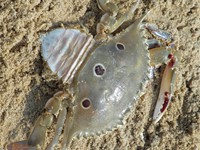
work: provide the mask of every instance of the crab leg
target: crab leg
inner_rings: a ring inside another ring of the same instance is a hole
[[[71,113],[73,112],[72,108],[69,108],[67,116],[65,121],[64,134],[63,132],[64,136],[61,144],[62,150],[66,150],[69,145],[70,141],[71,141],[72,135],[71,134],[69,135],[70,128],[72,127],[72,118],[71,118],[73,114]]]
[[[168,33],[164,31],[159,29],[157,25],[153,24],[146,23],[145,25],[144,23],[144,26],[149,32],[155,36],[164,40],[167,42],[171,42],[173,39],[171,35],[171,34]]]
[[[173,91],[175,76],[175,68],[174,68],[177,63],[177,58],[173,55],[170,52],[168,48],[169,47],[160,47],[151,49],[150,48],[151,65],[154,66],[161,63],[166,63],[166,66],[163,75],[161,83],[161,86],[158,98],[154,112],[153,117],[153,121],[154,119],[155,123],[159,121],[165,112],[169,105],[174,91]]]
[[[61,129],[64,123],[65,118],[62,115],[65,115],[65,108],[62,107],[62,103],[64,99],[69,98],[69,95],[65,93],[61,92],[58,92],[46,103],[45,108],[46,111],[38,118],[36,122],[32,132],[28,140],[28,144],[31,146],[36,146],[38,145],[42,147],[44,146],[45,138],[45,134],[48,127],[50,127],[53,121],[54,116],[56,116],[57,117],[61,110],[61,114],[60,116],[59,114],[58,125],[56,131],[56,133],[60,134],[62,129]],[[56,141],[57,137],[55,137],[51,145],[53,146]]]
[[[160,63],[165,63],[166,65],[163,75],[161,83],[161,86],[157,102],[155,108],[153,116],[153,121],[154,119],[155,123],[159,121],[165,112],[168,107],[171,100],[171,98],[174,92],[173,87],[174,89],[175,73],[175,67],[178,61],[177,56],[178,56],[175,52],[174,56],[171,52],[173,48],[174,50],[174,44],[170,42],[174,41],[173,40],[172,36],[168,33],[164,31],[159,29],[156,25],[147,23],[143,25],[152,35],[163,40],[164,40],[165,44],[161,45],[156,39],[151,39],[147,41],[148,46],[149,45],[151,61],[151,65],[154,66],[162,64]],[[157,46],[154,48],[152,47]],[[168,46],[165,45],[170,45]]]
[[[98,5],[99,7],[103,12],[113,14],[115,16],[116,16],[118,12],[118,8],[117,5],[116,5],[108,0],[97,0]]]
[[[35,126],[29,138],[28,143],[30,146],[34,146],[41,145],[39,146],[43,147],[45,139],[45,137],[46,129],[51,126],[51,125],[53,121],[53,115],[52,115],[48,113],[45,113],[41,115],[37,120],[35,124]]]
[[[161,47],[162,45],[158,40],[154,39],[150,39],[146,41],[147,46],[148,44],[148,49],[151,49],[157,47]]]
[[[115,31],[115,30],[121,26],[121,24],[125,22],[126,21],[131,19],[134,13],[140,2],[140,0],[138,0],[135,6],[132,6],[130,10],[123,14],[119,16],[118,15],[118,9],[117,5],[116,5],[108,0],[97,0],[98,4],[100,9],[105,12],[97,26],[97,34],[96,39],[101,39],[106,36],[106,35],[111,33]]]
[[[161,65],[163,63],[167,64],[167,63],[169,60],[170,51],[170,47],[164,46],[160,47],[158,47],[150,49],[151,65],[154,66]]]
[[[59,116],[56,124],[56,128],[55,135],[50,144],[48,145],[47,150],[50,150],[54,148],[54,144],[55,146],[57,144],[59,140],[59,135],[60,137],[63,128],[67,113],[67,112],[66,108],[63,108],[59,114]]]

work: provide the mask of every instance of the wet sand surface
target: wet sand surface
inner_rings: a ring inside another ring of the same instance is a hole
[[[43,60],[41,56],[39,39],[42,34],[54,29],[64,26],[67,28],[73,28],[82,29],[80,22],[94,35],[96,26],[100,19],[103,13],[98,8],[96,1],[92,0],[55,0],[43,1],[39,0],[23,2],[19,0],[14,1],[8,0],[1,0],[0,5],[0,149],[6,149],[6,145],[12,142],[27,139],[28,136],[35,120],[41,113],[46,102],[55,93],[66,88],[49,69]],[[151,149],[158,150],[162,149],[185,150],[200,150],[200,50],[200,0],[193,0],[189,1],[183,0],[161,0],[157,1],[149,0],[143,0],[140,4],[135,14],[134,19],[140,16],[151,9],[149,17],[151,21],[156,24],[161,28],[171,33],[174,37],[177,48],[180,54],[180,59],[177,71],[177,79],[175,85],[175,93],[172,102],[167,111],[159,123],[153,124],[151,120],[154,106],[159,92],[161,75],[157,75],[151,83],[147,87],[146,93],[137,102],[134,107],[124,118],[124,125],[107,133],[92,137],[78,139],[74,139],[70,147],[73,150],[101,150],[118,150]],[[116,0],[116,4],[119,6],[121,14],[126,11],[136,2],[132,0]],[[52,136],[53,127],[49,129],[47,143]]]

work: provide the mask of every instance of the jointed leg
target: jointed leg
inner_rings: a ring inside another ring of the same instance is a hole
[[[161,84],[160,90],[157,102],[154,110],[153,119],[156,122],[158,122],[161,118],[169,105],[170,104],[171,98],[174,92],[173,88],[174,88],[175,70],[174,66],[175,67],[177,62],[177,58],[171,54],[168,55],[169,59],[169,60],[166,65],[163,75],[162,79]]]
[[[55,145],[57,144],[59,140],[59,136],[61,135],[65,121],[66,120],[67,110],[66,108],[63,108],[59,114],[58,119],[56,125],[55,135],[50,144],[48,145],[47,150],[51,150],[51,149],[53,150],[54,149],[54,145]]]
[[[65,122],[64,131],[63,136],[64,134],[63,139],[61,144],[62,150],[66,150],[69,145],[70,141],[71,141],[72,135],[71,134],[69,135],[70,128],[72,127],[72,118],[71,118],[73,114],[72,112],[73,110],[70,106]]]
[[[171,51],[171,47],[169,46],[163,46],[161,47],[152,48],[150,49],[151,65],[153,66],[157,66],[162,64],[163,63],[167,64],[167,63],[169,60],[170,55],[172,55],[170,49]]]
[[[56,134],[58,134],[53,140],[49,148],[50,150],[52,145],[52,148],[57,141],[58,141],[57,138],[60,134],[66,118],[66,109],[67,108],[63,107],[63,100],[69,99],[69,94],[61,92],[58,92],[46,103],[45,108],[45,112],[40,116],[39,117],[36,122],[32,132],[28,140],[28,144],[31,146],[35,146],[40,145],[38,146],[43,147],[45,140],[45,136],[47,128],[50,127],[53,121],[54,115],[56,118],[59,114],[58,122],[57,122],[58,124],[56,128]]]
[[[140,0],[138,0],[135,6],[132,6],[130,10],[124,14],[123,15],[119,15],[118,12],[118,7],[113,3],[108,0],[97,0],[100,9],[105,12],[97,26],[97,34],[96,39],[100,40],[104,38],[109,34],[110,34],[115,31],[115,30],[121,26],[121,24],[128,20],[130,20],[132,18],[135,11],[139,4]]]
[[[177,64],[177,60],[178,61],[176,53],[173,54],[172,51],[173,52],[174,45],[167,42],[173,41],[171,35],[167,33],[164,31],[160,30],[157,28],[153,28],[152,24],[151,26],[146,26],[147,29],[156,37],[160,38],[166,42],[166,44],[161,45],[160,43],[155,40],[156,39],[147,41],[147,45],[149,43],[151,48],[150,49],[151,65],[154,66],[162,64],[160,63],[165,63],[166,65],[163,75],[161,83],[161,86],[158,98],[154,112],[153,116],[153,120],[156,122],[158,122],[161,118],[169,105],[172,96],[174,92],[175,71],[175,68]],[[153,49],[153,45],[158,45],[154,48]]]
[[[111,15],[116,16],[118,12],[118,8],[117,5],[116,5],[108,0],[97,0],[97,1],[99,7],[102,11]]]
[[[157,25],[153,24],[146,23],[145,25],[144,23],[144,27],[152,34],[156,37],[161,39],[165,41],[166,42],[171,43],[173,39],[171,35],[171,34],[168,33],[164,31],[159,29]]]

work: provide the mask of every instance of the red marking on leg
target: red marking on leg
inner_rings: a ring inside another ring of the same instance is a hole
[[[173,58],[169,61],[168,65],[170,68],[174,68],[173,67],[175,63],[175,59],[172,57]]]
[[[168,96],[169,92],[165,92],[164,95],[167,96]]]
[[[169,54],[168,57],[170,59],[172,59],[173,55],[171,54]]]
[[[167,92],[165,92],[164,102],[162,108],[160,110],[162,114],[167,107],[169,102],[169,93]]]

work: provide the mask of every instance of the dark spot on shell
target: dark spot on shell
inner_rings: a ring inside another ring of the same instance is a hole
[[[94,70],[96,75],[101,76],[105,73],[105,69],[103,65],[99,64],[95,66]]]
[[[91,103],[89,99],[84,99],[82,102],[82,107],[86,109],[90,107]]]
[[[121,43],[116,43],[116,48],[119,50],[125,50],[125,46]]]

